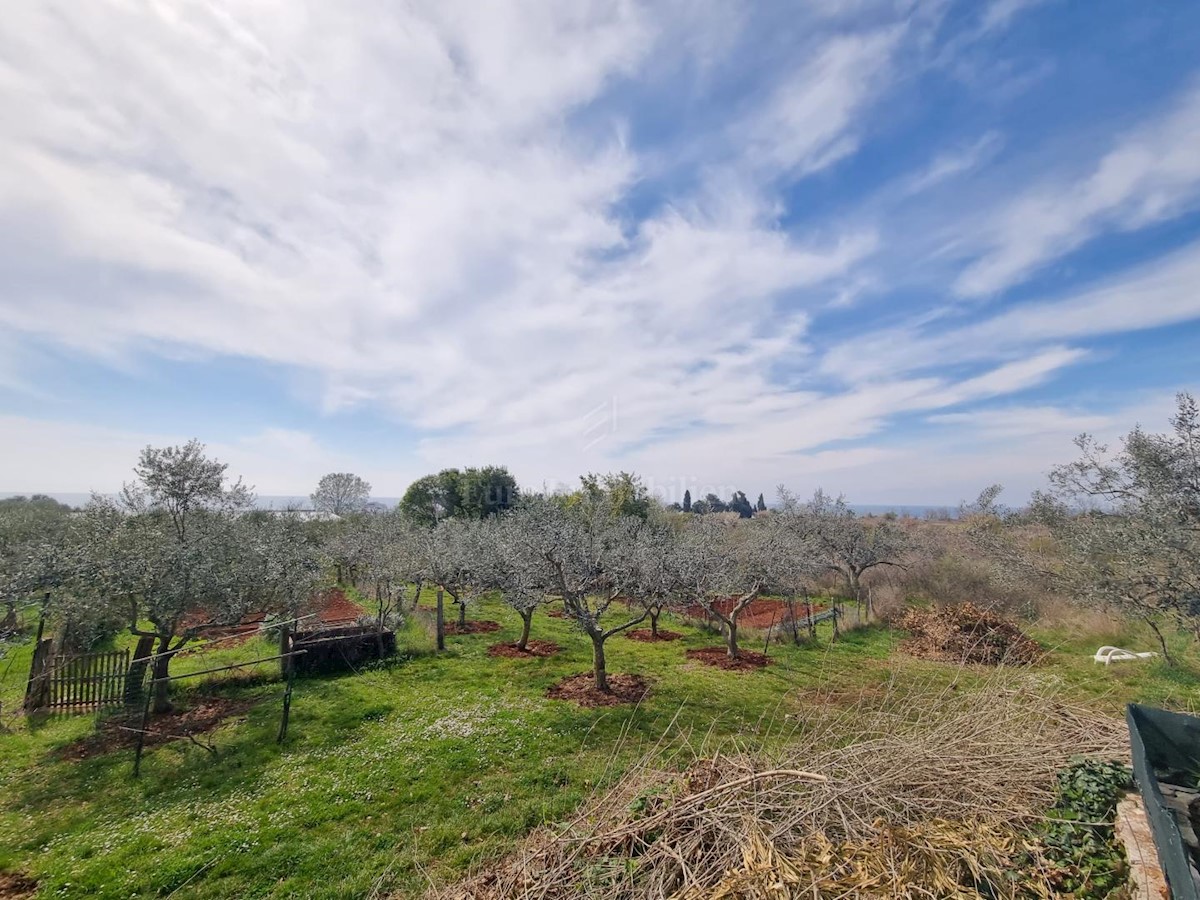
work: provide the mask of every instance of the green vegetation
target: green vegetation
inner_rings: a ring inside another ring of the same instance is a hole
[[[151,749],[137,782],[130,777],[132,751],[125,749],[81,760],[63,760],[61,750],[94,730],[95,718],[83,715],[28,722],[6,714],[0,740],[0,871],[25,871],[40,881],[42,896],[363,897],[375,892],[417,893],[432,880],[440,884],[505,851],[536,826],[564,820],[592,795],[649,753],[670,769],[729,746],[770,752],[829,708],[869,703],[873,691],[980,677],[970,670],[907,658],[895,650],[901,635],[878,626],[852,630],[832,644],[825,629],[812,647],[771,644],[772,665],[754,673],[732,673],[684,661],[684,649],[719,644],[719,637],[674,620],[683,640],[652,644],[617,638],[608,644],[612,672],[636,672],[651,679],[653,691],[640,705],[587,709],[543,696],[551,684],[591,667],[590,643],[563,620],[536,614],[533,637],[559,642],[564,652],[546,659],[489,658],[488,645],[519,636],[520,619],[497,600],[475,606],[472,617],[502,621],[499,634],[451,638],[447,652],[435,656],[426,623],[412,618],[401,633],[402,656],[354,675],[298,681],[289,736],[282,748],[275,744],[281,683],[242,675],[182,687],[175,700],[184,707],[217,697],[254,701],[210,735],[218,756],[184,740]],[[1043,667],[1045,677],[1062,679],[1071,691],[1114,714],[1131,698],[1178,706],[1197,689],[1193,657],[1173,671],[1159,665],[1097,666],[1059,633],[1046,632],[1042,640],[1063,645]],[[262,639],[233,648],[184,655],[172,667],[178,673],[273,652]],[[26,645],[0,662],[0,693],[6,711],[21,693],[29,655]]]
[[[1058,776],[1059,800],[1049,812],[1039,842],[1060,873],[1058,886],[1061,892],[1080,898],[1102,898],[1123,884],[1126,876],[1126,859],[1112,827],[1118,802],[1125,792],[1132,788],[1132,772],[1125,766],[1111,761],[1079,760]]]

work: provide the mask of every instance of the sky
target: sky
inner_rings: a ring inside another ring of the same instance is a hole
[[[582,472],[637,471],[658,496],[826,488],[859,503],[954,504],[999,481],[1013,503],[1040,486],[1082,430],[1113,442],[1136,424],[1163,431],[1177,392],[1200,387],[1200,3],[1048,0],[534,2],[217,0],[13,0],[0,26],[0,491],[113,491],[129,478],[140,447],[198,439],[262,494],[306,494],[325,471],[356,471],[382,496],[398,496],[415,477],[450,466],[505,464],[525,487],[571,485]]]

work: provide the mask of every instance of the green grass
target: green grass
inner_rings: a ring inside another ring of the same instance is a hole
[[[438,656],[422,623],[413,622],[400,634],[401,657],[352,675],[297,680],[289,737],[281,748],[275,741],[283,685],[228,678],[196,684],[178,695],[179,704],[194,702],[202,690],[257,701],[242,720],[228,722],[212,735],[218,756],[181,740],[149,751],[140,780],[132,780],[129,750],[72,763],[60,761],[54,751],[92,731],[92,716],[59,717],[31,723],[4,715],[10,730],[0,734],[0,870],[24,871],[40,881],[41,896],[351,898],[369,896],[374,889],[414,894],[507,850],[534,827],[568,818],[597,788],[614,781],[630,764],[663,745],[679,753],[681,733],[707,753],[725,743],[766,751],[820,712],[819,695],[833,688],[849,694],[890,682],[925,683],[964,677],[955,667],[910,660],[894,652],[899,636],[881,627],[855,630],[831,646],[826,629],[815,647],[772,644],[773,665],[754,673],[728,673],[685,661],[684,649],[719,643],[719,638],[678,622],[663,625],[686,634],[681,641],[651,645],[615,637],[608,642],[609,671],[641,673],[654,683],[650,696],[639,705],[593,710],[544,698],[552,683],[590,668],[590,645],[564,621],[537,615],[533,637],[556,640],[565,651],[552,659],[494,659],[485,655],[488,644],[517,638],[519,622],[503,605],[485,602],[471,616],[502,621],[501,633],[448,638],[448,651]],[[1129,699],[1183,701],[1198,685],[1193,675],[1167,675],[1157,666],[1104,669],[1064,646],[1045,669],[1082,698],[1116,712]],[[236,648],[185,657],[173,665],[174,674],[278,652],[265,638]],[[27,646],[0,661],[0,694],[6,711],[21,694],[28,663]],[[742,646],[761,651],[761,639],[747,636]],[[686,765],[686,755],[663,764]]]

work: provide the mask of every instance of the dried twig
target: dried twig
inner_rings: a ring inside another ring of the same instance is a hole
[[[1050,680],[1002,669],[973,691],[954,683],[933,689],[892,681],[878,705],[822,712],[800,726],[786,750],[770,761],[737,752],[720,753],[672,776],[656,771],[647,760],[559,835],[542,835],[504,864],[453,889],[434,893],[440,898],[524,898],[546,900],[573,897],[792,897],[814,893],[821,896],[974,896],[954,891],[971,880],[990,881],[1031,851],[1017,836],[1020,825],[1032,822],[1052,803],[1056,773],[1075,755],[1121,756],[1128,751],[1123,725],[1063,701]],[[1031,862],[1028,889],[1035,894],[1048,882]],[[644,816],[630,820],[631,801],[643,797]]]

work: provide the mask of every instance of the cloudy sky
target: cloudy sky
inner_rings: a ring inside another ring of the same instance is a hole
[[[305,494],[324,471],[355,470],[389,496],[423,473],[452,465],[506,463],[525,486],[571,482],[580,472],[634,469],[661,492],[830,488],[863,503],[953,503],[1001,480],[1013,501],[1041,483],[1048,466],[1071,457],[1074,433],[1120,434],[1136,423],[1164,427],[1176,391],[1200,385],[1200,4],[1054,0],[533,2],[218,0],[12,0],[0,27],[0,491],[112,491],[127,477],[139,447],[199,438],[263,493]]]

